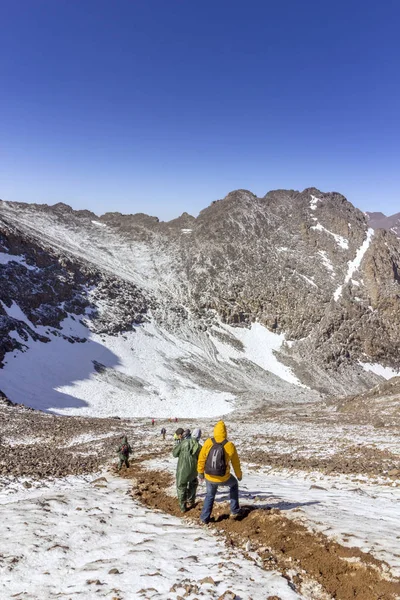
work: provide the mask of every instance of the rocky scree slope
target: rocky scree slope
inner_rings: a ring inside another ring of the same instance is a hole
[[[89,314],[92,328],[96,332],[116,333],[121,327],[125,330],[129,327],[124,314],[129,311],[132,324],[144,321],[149,304],[137,288],[132,284],[100,271],[94,265],[66,255],[62,252],[33,238],[17,224],[3,220],[0,215],[0,369],[6,352],[23,351],[27,349],[25,343],[30,339],[47,343],[55,336],[62,336],[71,343],[84,343],[86,339],[73,336],[67,336],[61,332],[60,323],[71,313],[76,320]],[[112,319],[108,318],[107,310],[100,314],[95,303],[107,299],[108,311],[114,315]],[[14,317],[9,315],[15,302],[19,306]],[[96,290],[93,296],[88,295],[91,289]],[[44,332],[38,334],[38,329]]]
[[[74,211],[63,203],[53,206],[0,202],[0,301],[0,359],[21,344],[10,333],[17,330],[20,338],[32,334],[26,322],[11,322],[4,309],[15,300],[30,320],[49,328],[42,336],[57,335],[57,325],[67,313],[89,315],[92,327],[108,333],[123,331],[146,319],[151,319],[186,337],[188,329],[207,336],[221,335],[215,328],[219,321],[244,328],[257,321],[276,333],[284,333],[287,341],[280,353],[280,359],[292,368],[304,383],[325,393],[357,393],[379,381],[378,377],[363,370],[359,363],[377,363],[400,369],[400,241],[392,231],[370,229],[367,217],[338,193],[327,193],[311,188],[300,192],[289,190],[272,191],[260,199],[247,190],[238,190],[213,203],[195,218],[186,213],[171,222],[160,222],[155,216],[108,213],[99,217],[88,211]],[[10,255],[20,257],[13,262]]]

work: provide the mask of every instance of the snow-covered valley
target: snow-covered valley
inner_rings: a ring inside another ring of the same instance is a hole
[[[238,329],[219,323],[208,332],[193,332],[188,325],[179,337],[152,322],[138,325],[131,330],[114,336],[93,333],[79,316],[71,315],[61,323],[60,333],[70,338],[84,340],[80,343],[71,343],[57,333],[49,344],[29,339],[29,348],[16,332],[11,333],[26,350],[7,355],[1,374],[2,391],[14,401],[39,409],[67,415],[138,417],[213,417],[231,412],[237,403],[238,391],[245,392],[248,399],[253,394],[269,391],[270,396],[286,394],[295,397],[305,388],[289,369],[277,359],[275,354],[284,342],[284,338],[255,323],[250,330]],[[4,307],[6,314],[22,321],[39,334],[49,334],[49,328],[33,325],[14,302],[11,308]],[[317,396],[309,389],[308,398]],[[242,362],[243,368],[238,372],[237,368]],[[248,408],[252,406],[249,399]]]

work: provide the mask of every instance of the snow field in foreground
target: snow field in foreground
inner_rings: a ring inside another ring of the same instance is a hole
[[[64,594],[71,599],[78,596],[89,600],[105,597],[122,597],[126,600],[141,598],[173,599],[186,592],[179,584],[184,580],[199,585],[206,598],[217,598],[229,588],[240,597],[264,600],[267,595],[277,595],[283,600],[300,600],[301,596],[291,590],[286,580],[277,573],[260,569],[251,561],[229,551],[219,539],[206,530],[190,525],[180,519],[149,510],[133,501],[129,494],[130,482],[107,475],[107,483],[91,484],[83,478],[69,478],[67,488],[61,481],[45,489],[24,490],[23,495],[0,493],[2,516],[0,527],[1,551],[5,558],[0,563],[0,597],[7,598],[18,594],[28,599],[49,600]],[[217,585],[199,582],[209,576]],[[192,593],[184,597],[193,600],[198,594]],[[117,568],[120,574],[110,574],[109,570]],[[173,585],[177,585],[176,592],[169,592]]]
[[[399,561],[400,547],[398,536],[398,509],[400,501],[400,488],[371,485],[367,482],[356,484],[346,481],[345,476],[327,477],[318,473],[307,474],[287,472],[281,474],[269,473],[267,469],[251,470],[248,465],[243,465],[243,480],[239,483],[241,504],[255,504],[262,508],[270,507],[282,510],[286,516],[300,521],[306,526],[322,533],[344,546],[360,548],[364,552],[369,552],[378,559],[389,563],[393,576],[400,577],[400,565]],[[169,457],[164,459],[153,460],[148,463],[149,468],[174,473],[176,466],[176,460]],[[230,493],[226,487],[217,496],[217,501],[227,501]],[[205,493],[205,487],[199,486],[198,496],[202,498]],[[175,496],[175,490],[171,487],[170,493]],[[319,489],[311,488],[312,485],[318,485]]]

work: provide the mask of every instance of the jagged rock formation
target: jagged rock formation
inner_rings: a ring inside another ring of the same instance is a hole
[[[292,368],[304,383],[323,392],[358,392],[379,380],[361,368],[358,363],[376,363],[400,369],[400,242],[393,231],[372,230],[366,216],[338,193],[327,193],[311,188],[300,192],[289,190],[272,191],[260,199],[247,190],[238,190],[213,203],[195,218],[186,213],[170,222],[160,222],[155,216],[108,213],[99,217],[88,211],[75,211],[63,204],[52,206],[0,202],[0,363],[6,353],[21,349],[27,336],[47,343],[66,314],[85,317],[93,331],[110,334],[129,330],[134,324],[150,319],[186,338],[188,329],[204,336],[217,336],[214,326],[219,319],[226,323],[246,327],[257,321],[276,333],[284,333],[288,341],[281,350],[280,359]],[[30,322],[11,317],[9,310],[15,299]],[[48,329],[33,330],[30,324]]]

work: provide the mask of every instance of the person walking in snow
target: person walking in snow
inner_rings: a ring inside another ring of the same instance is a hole
[[[206,524],[210,521],[213,506],[216,494],[220,486],[227,486],[230,490],[230,509],[231,513],[230,518],[236,519],[240,515],[239,498],[239,490],[238,481],[241,481],[242,475],[240,460],[235,445],[231,442],[227,440],[227,432],[225,424],[222,420],[215,425],[214,432],[214,437],[206,440],[200,452],[197,466],[199,480],[206,479],[206,495],[200,517],[201,523]],[[230,473],[230,462],[236,474],[237,479]]]
[[[155,419],[153,418],[151,422],[152,426],[156,425],[155,424]]]
[[[180,508],[183,513],[195,506],[196,491],[198,486],[197,471],[197,465],[200,447],[197,441],[191,437],[190,430],[186,430],[178,434],[180,438],[180,443],[177,443],[172,452],[173,456],[178,459],[176,478],[177,494]]]
[[[165,440],[166,432],[166,430],[164,426],[161,430],[162,439]]]
[[[117,451],[119,459],[119,463],[117,471],[120,471],[124,463],[127,469],[129,466],[129,457],[132,452],[132,448],[128,442],[126,434],[121,439],[120,445],[118,446]]]

